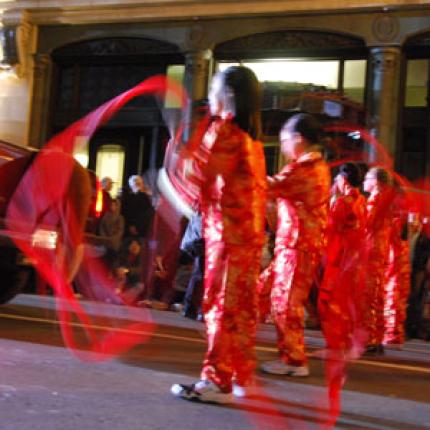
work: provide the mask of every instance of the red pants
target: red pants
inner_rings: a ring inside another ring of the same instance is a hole
[[[258,279],[257,288],[259,299],[259,322],[265,322],[267,317],[271,312],[271,293],[273,285],[274,279],[274,261],[272,261],[260,274]]]
[[[256,285],[260,268],[262,246],[250,246],[226,245],[220,242],[210,242],[206,241],[205,276],[205,289],[203,307],[208,343],[208,349],[205,357],[201,374],[202,379],[211,380],[226,392],[231,392],[232,378],[240,385],[246,385],[252,378],[256,363],[254,347],[257,324],[257,313],[258,307]]]
[[[338,265],[328,263],[325,268],[323,281],[320,288],[318,300],[318,307],[323,333],[326,340],[327,348],[340,351],[349,351],[355,347],[355,351],[359,351],[365,346],[366,338],[366,331],[364,330],[362,318],[363,299],[363,293],[365,282],[365,268],[359,254],[346,253],[342,262]]]
[[[280,247],[275,250],[274,275],[274,282],[271,295],[272,313],[277,331],[279,352],[282,360],[289,364],[296,365],[304,365],[307,361],[304,344],[304,317],[305,305],[308,299],[310,290],[315,279],[320,261],[320,254],[316,252],[305,252],[294,249],[287,249]]]
[[[383,343],[385,328],[384,308],[385,306],[385,284],[387,264],[381,259],[370,256],[368,260],[365,294],[365,299],[363,303],[364,307],[363,313],[365,320],[364,322],[368,335],[367,345],[378,345]]]
[[[390,343],[400,345],[404,343],[405,339],[404,327],[406,319],[406,313],[411,281],[410,274],[409,249],[406,242],[402,248],[398,250],[399,254],[394,262],[392,262],[385,287],[385,307],[384,311],[385,321],[385,330],[384,343]]]

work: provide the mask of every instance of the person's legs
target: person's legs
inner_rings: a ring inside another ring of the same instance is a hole
[[[369,260],[369,266],[366,289],[366,300],[363,305],[366,307],[365,316],[365,326],[368,333],[368,338],[367,343],[369,347],[376,347],[382,344],[385,330],[384,306],[385,292],[384,286],[385,276],[385,267],[381,265],[373,264]]]
[[[257,304],[256,285],[259,268],[260,249],[246,247],[230,246],[222,249],[218,254],[218,265],[207,268],[208,273],[203,306],[205,322],[207,327],[208,347],[203,366],[201,377],[212,381],[225,392],[230,392],[232,388],[232,378],[234,373],[241,384],[245,383],[251,377],[255,367],[254,345],[257,322]]]
[[[292,276],[291,288],[285,305],[284,312],[285,316],[278,319],[279,325],[277,322],[278,343],[282,359],[287,363],[296,366],[301,366],[306,365],[307,361],[305,353],[304,336],[304,311],[306,302],[309,297],[309,292],[315,277],[315,273],[318,261],[317,257],[311,253],[305,253],[298,251],[294,259],[296,266]]]
[[[424,283],[424,271],[415,272],[413,271],[411,274],[410,291],[408,299],[408,303],[406,313],[406,335],[411,338],[415,338],[418,334],[423,312],[422,306],[423,304],[423,289],[421,288]]]
[[[230,305],[234,321],[234,329],[231,340],[231,350],[234,372],[234,378],[237,385],[245,387],[251,384],[256,365],[255,350],[255,339],[258,321],[258,297],[256,289],[256,285],[260,269],[261,247],[248,248],[244,247],[236,247],[231,256],[231,263],[229,269],[229,274],[231,278],[231,284],[234,288]]]
[[[184,298],[184,307],[183,312],[184,316],[189,318],[196,319],[199,313],[201,313],[201,309],[203,290],[203,277],[202,268],[203,262],[201,261],[201,257],[196,257],[194,260],[192,273],[187,286]]]
[[[304,376],[308,374],[304,343],[304,309],[319,261],[318,256],[314,253],[306,253],[292,249],[279,248],[276,253],[275,270],[275,279],[272,291],[272,312],[278,336],[278,345],[281,361],[280,363],[273,362],[277,369],[272,369],[270,362],[262,365],[263,370],[270,373],[289,374],[300,376]]]

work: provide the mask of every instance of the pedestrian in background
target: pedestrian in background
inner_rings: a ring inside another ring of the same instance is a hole
[[[142,177],[138,175],[132,175],[129,179],[129,190],[121,193],[121,212],[125,220],[125,228],[124,237],[128,238],[147,239],[151,227],[154,211],[151,201],[150,193],[146,189]]]
[[[102,196],[103,194],[101,217],[107,212],[108,212],[111,207],[112,198],[111,193],[113,182],[111,178],[109,177],[103,177],[101,180]]]

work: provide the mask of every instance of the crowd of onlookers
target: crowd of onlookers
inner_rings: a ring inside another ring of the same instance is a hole
[[[203,275],[204,269],[204,241],[202,237],[201,214],[197,212],[191,219],[184,224],[181,234],[173,249],[159,253],[156,246],[150,246],[158,240],[150,237],[153,228],[156,204],[151,192],[145,185],[141,176],[133,175],[129,179],[127,188],[121,190],[115,198],[111,197],[112,181],[108,176],[101,180],[103,192],[103,208],[98,230],[98,235],[102,238],[103,258],[115,278],[117,291],[124,303],[162,310],[172,310],[181,312],[187,318],[202,320]],[[406,333],[408,337],[430,339],[430,238],[422,230],[430,228],[430,224],[427,218],[422,219],[416,214],[410,214],[403,237],[408,243],[411,272],[410,279],[410,289],[406,313]],[[311,292],[306,310],[307,316],[307,326],[312,328],[319,327],[317,307],[318,284]],[[274,238],[268,227],[267,240],[264,249],[261,265],[262,270],[268,265],[273,256]],[[270,323],[270,314],[260,320]]]

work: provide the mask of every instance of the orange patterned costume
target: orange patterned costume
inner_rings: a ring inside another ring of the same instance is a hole
[[[367,271],[365,291],[364,310],[365,326],[368,332],[367,345],[380,345],[383,343],[385,328],[384,314],[385,300],[385,292],[384,290],[389,258],[389,251],[392,223],[391,217],[392,215],[392,193],[388,190],[372,193],[369,197],[367,203],[367,233],[366,237],[367,245]]]
[[[300,366],[307,362],[304,347],[304,308],[323,253],[326,246],[326,234],[330,181],[330,173],[327,165],[319,152],[308,152],[283,168],[281,172],[269,180],[268,196],[277,198],[278,212],[278,220],[275,247],[275,257],[272,263],[273,277],[273,285],[271,293],[271,306],[278,336],[278,346],[281,358],[285,363]]]
[[[402,237],[402,220],[396,217],[391,232],[389,263],[385,288],[385,307],[384,311],[385,321],[385,330],[384,343],[399,344],[403,344],[405,339],[404,328],[406,317],[406,310],[408,298],[410,290],[411,281],[410,277],[411,271],[409,256],[409,243],[406,237]]]
[[[319,294],[319,311],[324,335],[329,349],[344,351],[348,351],[355,345],[359,347],[364,345],[355,344],[363,341],[362,337],[361,304],[363,299],[362,294],[365,282],[364,243],[366,220],[366,200],[359,192],[357,188],[348,187],[346,193],[338,197],[330,208],[329,217],[328,239],[327,260],[322,283]]]
[[[201,204],[203,220],[203,232],[205,240],[205,262],[203,314],[205,319],[208,341],[208,347],[200,379],[212,381],[225,392],[231,391],[232,380],[233,376],[239,385],[246,385],[252,377],[256,364],[254,349],[257,320],[257,300],[256,285],[259,273],[261,252],[264,239],[266,192],[266,176],[264,152],[261,143],[254,140],[229,119],[217,119],[210,126],[203,139],[202,145],[193,155],[193,173],[190,179],[201,187]]]

